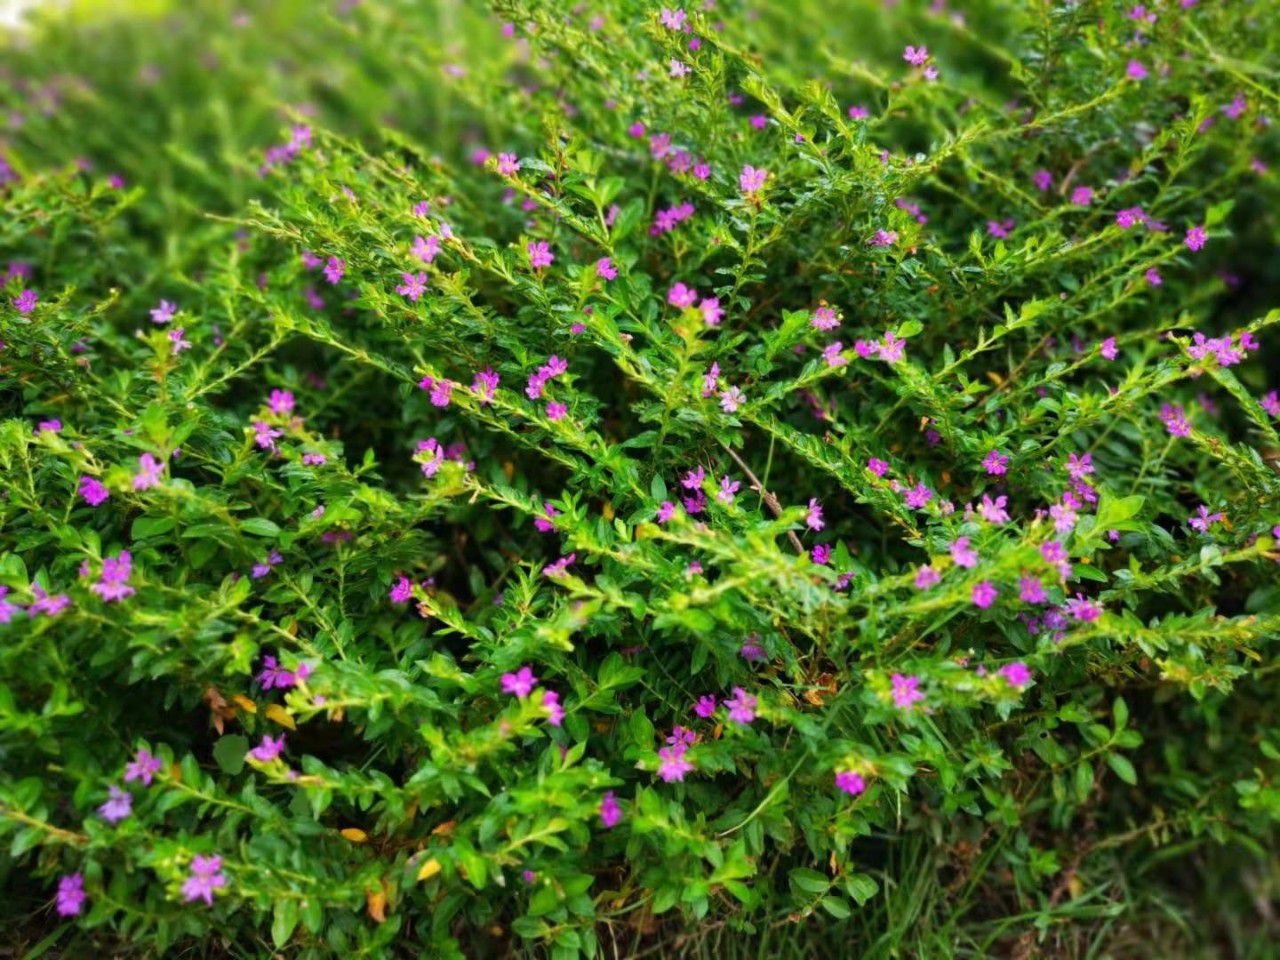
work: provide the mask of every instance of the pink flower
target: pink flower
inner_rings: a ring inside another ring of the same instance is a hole
[[[59,880],[56,897],[56,910],[59,916],[67,917],[72,916],[78,916],[82,911],[87,896],[83,888],[83,878],[81,873],[77,872],[72,874],[62,876]]]
[[[78,489],[79,494],[90,506],[97,507],[110,498],[106,487],[98,479],[88,476],[81,476],[79,480]]]
[[[697,716],[704,719],[708,719],[714,715],[717,708],[717,703],[715,697],[711,695],[704,695],[697,700],[694,707],[694,711]]]
[[[931,588],[937,584],[940,580],[941,576],[939,572],[930,566],[925,565],[919,568],[914,579],[914,586],[920,590],[926,590]]]
[[[206,856],[198,855],[193,858],[190,869],[190,874],[182,886],[182,892],[185,902],[203,900],[208,905],[212,905],[215,890],[224,888],[227,883],[226,875],[221,872],[222,862],[220,856]]]
[[[327,281],[331,284],[336,284],[342,279],[345,274],[346,265],[345,260],[332,256],[328,258],[323,273]]]
[[[671,9],[663,8],[660,13],[660,19],[663,26],[675,31],[681,31],[685,26],[687,15],[685,11],[681,8]]]
[[[567,415],[568,409],[566,405],[557,401],[548,401],[546,408],[546,414],[549,420],[554,421],[560,421]]]
[[[499,376],[490,366],[484,370],[476,373],[471,386],[472,392],[478,396],[481,405],[486,405],[492,402],[500,381]]]
[[[870,457],[867,463],[867,469],[877,477],[883,477],[889,469],[889,463],[874,457]]]
[[[684,309],[693,306],[699,297],[696,290],[688,287],[682,283],[678,282],[670,288],[668,295],[668,303],[679,308]]]
[[[828,565],[831,555],[831,547],[826,544],[816,544],[811,551],[811,558],[812,562],[818,565]]]
[[[922,46],[918,48],[909,45],[904,48],[903,59],[913,66],[922,66],[927,62],[929,55],[926,47]]]
[[[721,503],[727,505],[734,502],[735,496],[741,485],[740,481],[732,481],[727,475],[721,479],[720,489],[715,498]]]
[[[873,246],[880,247],[889,247],[898,241],[898,234],[894,231],[887,231],[879,228],[868,242]]]
[[[264,735],[259,745],[249,752],[250,757],[262,763],[268,763],[276,759],[283,751],[285,743],[285,735],[282,734],[274,740],[268,735]]]
[[[520,163],[514,153],[500,153],[498,156],[496,166],[498,173],[504,176],[514,176],[520,168]]]
[[[610,281],[617,277],[617,270],[612,263],[611,258],[605,257],[596,261],[596,268],[597,274],[605,280]]]
[[[1188,519],[1188,525],[1193,529],[1206,534],[1212,525],[1225,519],[1225,514],[1221,512],[1210,512],[1208,507],[1202,504],[1198,509],[1198,515],[1194,515]]]
[[[1140,61],[1133,59],[1128,61],[1126,69],[1126,75],[1135,80],[1144,80],[1148,75],[1148,70]]]
[[[193,344],[184,338],[185,328],[176,328],[169,331],[167,336],[171,344],[171,355],[176,356],[185,350],[191,349]]]
[[[134,594],[135,590],[126,584],[132,572],[130,551],[122,550],[114,557],[104,558],[99,582],[91,586],[91,590],[98,595],[106,602],[116,602]]]
[[[663,747],[657,752],[660,759],[658,775],[665,782],[679,782],[684,780],[686,774],[694,769],[694,765],[686,759],[687,746],[683,744],[678,744],[673,746]]]
[[[1046,602],[1047,596],[1043,584],[1035,577],[1024,577],[1019,580],[1020,590],[1019,599],[1026,604],[1038,605]]]
[[[440,240],[438,236],[432,235],[425,237],[416,234],[412,248],[412,255],[425,264],[431,264],[440,251]]]
[[[996,587],[988,581],[982,581],[974,586],[971,593],[971,598],[974,605],[982,609],[989,608],[994,602],[998,594]]]
[[[921,509],[932,499],[933,493],[923,482],[919,482],[915,487],[906,491],[904,495],[904,499],[907,505],[914,509]]]
[[[612,829],[621,821],[622,812],[613,791],[609,791],[604,794],[599,807],[599,814],[602,826],[607,829]]]
[[[840,319],[836,311],[832,308],[828,306],[820,306],[815,310],[810,322],[812,326],[820,330],[831,330],[840,325]]]
[[[981,463],[989,475],[1002,475],[1006,474],[1009,461],[1009,457],[1001,454],[997,450],[992,449]]]
[[[829,368],[837,368],[845,365],[849,362],[841,353],[843,345],[840,341],[835,341],[823,349],[822,355]]]
[[[953,560],[959,567],[971,568],[977,565],[979,557],[976,551],[970,547],[970,537],[962,536],[951,544],[949,550]]]
[[[1006,509],[1007,497],[1003,495],[998,496],[994,501],[985,493],[977,509],[982,518],[992,524],[1001,524],[1009,521],[1009,515]]]
[[[1099,347],[1099,353],[1104,359],[1111,361],[1115,359],[1118,353],[1116,337],[1109,337],[1100,342]]]
[[[821,531],[824,527],[822,508],[820,502],[815,498],[811,498],[808,503],[808,510],[805,521],[807,527],[815,531]]]
[[[396,583],[392,587],[389,594],[390,601],[395,604],[400,604],[408,602],[412,597],[413,583],[408,577],[401,575]]]
[[[739,182],[742,193],[749,195],[755,194],[763,188],[769,175],[765,168],[758,169],[750,165],[744,165],[740,174]]]
[[[1032,183],[1042,192],[1046,192],[1051,188],[1053,180],[1052,175],[1047,169],[1038,169],[1032,176]]]
[[[1070,195],[1070,201],[1073,205],[1082,206],[1088,206],[1092,203],[1094,196],[1094,191],[1091,187],[1085,186],[1080,186],[1073,189]]]
[[[863,777],[858,773],[851,771],[838,771],[835,775],[835,783],[837,788],[850,796],[856,797],[865,791],[866,785]]]
[[[723,411],[727,413],[733,413],[737,411],[746,398],[743,392],[737,386],[732,386],[725,390],[720,392],[720,405]]]
[[[729,719],[736,723],[743,725],[748,725],[756,718],[755,709],[757,705],[757,698],[748,695],[742,687],[733,687],[734,697],[724,702],[728,712]]]
[[[1203,248],[1207,240],[1207,234],[1204,227],[1198,225],[1190,228],[1186,231],[1184,242],[1188,249],[1194,252],[1198,251]]]
[[[719,298],[710,297],[702,299],[698,306],[698,308],[702,315],[703,321],[707,326],[713,327],[718,326],[723,316],[723,311],[719,304]]]
[[[1025,663],[1019,661],[1002,666],[998,672],[1010,685],[1016,688],[1022,688],[1031,682],[1031,672]]]
[[[881,360],[891,364],[900,362],[904,356],[906,341],[898,338],[894,332],[888,331],[878,346],[878,350]]]
[[[901,709],[909,709],[916,703],[924,699],[925,695],[919,688],[921,680],[918,676],[895,673],[891,676],[892,692],[892,698],[895,705]]]
[[[501,686],[504,693],[515,696],[519,699],[526,699],[537,684],[537,678],[529,666],[525,665],[514,673],[504,673],[501,678]]]
[[[549,244],[545,241],[530,241],[527,245],[527,251],[531,267],[536,271],[551,265],[556,257],[550,252]]]
[[[396,292],[412,302],[417,302],[425,291],[427,278],[425,273],[421,272],[414,273],[402,272],[403,283],[396,287]]]
[[[558,727],[562,725],[565,714],[563,707],[560,703],[558,692],[548,690],[543,693],[542,707],[547,711],[549,725]]]

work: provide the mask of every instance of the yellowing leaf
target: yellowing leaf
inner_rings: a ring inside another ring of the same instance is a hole
[[[243,695],[236,694],[231,699],[239,706],[248,713],[255,714],[257,710],[256,703]]]
[[[266,716],[275,722],[291,730],[296,729],[295,721],[285,708],[278,704],[273,703],[268,706],[265,711]]]
[[[418,881],[425,881],[438,874],[442,868],[438,860],[433,857],[424,862],[417,875]]]
[[[354,843],[363,843],[367,841],[367,834],[362,830],[358,828],[343,828],[340,832],[343,837]]]

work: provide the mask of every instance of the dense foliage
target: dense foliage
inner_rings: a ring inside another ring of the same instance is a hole
[[[368,957],[731,955],[738,949],[830,956],[1272,956],[1280,788],[1280,580],[1280,265],[1275,172],[1280,17],[1273,1],[846,3],[724,0],[671,8],[632,1],[199,2],[52,16],[0,44],[0,271],[0,828],[3,926],[29,954]]]

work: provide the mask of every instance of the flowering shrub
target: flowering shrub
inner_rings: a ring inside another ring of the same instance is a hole
[[[0,864],[11,928],[77,956],[123,949],[290,956],[612,956],[671,940],[725,957],[719,936],[791,935],[874,956],[1184,955],[1217,936],[1266,936],[1280,803],[1275,644],[1280,634],[1280,435],[1274,70],[1278,21],[1272,4],[920,4],[495,2],[493,11],[449,3],[208,3],[162,19],[51,21],[6,49],[0,333]]]

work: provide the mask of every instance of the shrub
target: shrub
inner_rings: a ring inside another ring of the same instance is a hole
[[[495,3],[495,9],[382,1],[317,10],[293,0],[108,19],[55,17],[9,42],[0,250],[10,259],[0,314],[0,821],[9,926],[46,950],[280,956],[612,956],[675,943],[716,956],[772,933],[819,956],[1178,955],[1271,934],[1280,745],[1272,655],[1280,626],[1276,262],[1273,4],[1112,4],[822,5]]]

